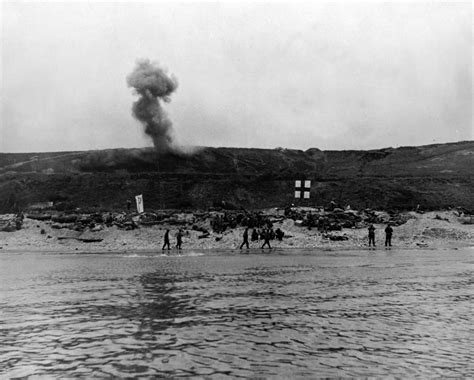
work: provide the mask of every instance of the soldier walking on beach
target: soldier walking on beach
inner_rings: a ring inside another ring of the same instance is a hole
[[[259,235],[256,229],[254,227],[251,235],[251,240],[254,241],[258,241],[259,239]]]
[[[391,223],[388,223],[386,228],[385,229],[386,238],[385,242],[385,246],[390,246],[391,248],[391,241],[393,230],[393,229],[390,224]]]
[[[181,250],[182,240],[182,235],[183,237],[182,233],[181,228],[178,232],[177,237],[177,241],[176,248],[180,250]]]
[[[375,228],[373,224],[371,224],[368,229],[369,247],[370,247],[372,243],[375,248]]]
[[[246,227],[244,232],[243,235],[243,241],[240,247],[241,250],[244,245],[246,245],[247,249],[249,249],[248,234],[248,227]]]
[[[163,250],[164,250],[166,246],[168,250],[170,250],[170,246],[169,233],[169,229],[167,229],[164,236],[164,243],[162,249]]]
[[[273,249],[272,248],[270,245],[270,232],[267,228],[267,230],[264,230],[263,233],[264,243],[261,248],[262,249],[266,246],[264,245],[268,245],[269,249]]]

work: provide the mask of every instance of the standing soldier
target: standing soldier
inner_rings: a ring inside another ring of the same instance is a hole
[[[181,250],[182,238],[182,232],[180,228],[177,235],[177,241],[176,248],[180,250]]]
[[[368,229],[369,247],[371,246],[371,242],[375,248],[375,228],[373,224],[371,224]]]
[[[385,229],[386,238],[385,242],[385,246],[390,246],[391,248],[391,241],[393,230],[393,229],[390,224],[391,223],[388,223],[386,228]]]
[[[243,235],[243,241],[240,247],[241,250],[244,245],[246,245],[247,249],[249,249],[248,234],[248,227],[246,227],[244,232]]]
[[[164,243],[162,249],[163,251],[167,245],[167,249],[170,250],[170,246],[169,233],[169,229],[167,229],[164,236]]]

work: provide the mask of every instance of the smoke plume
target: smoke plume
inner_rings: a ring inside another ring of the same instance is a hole
[[[161,68],[158,64],[150,62],[148,59],[138,60],[133,72],[127,76],[127,82],[128,86],[134,88],[139,98],[133,105],[132,110],[134,117],[140,121],[145,127],[145,133],[152,138],[155,147],[161,154],[175,149],[172,126],[172,122],[168,117],[162,106],[162,102],[169,102],[171,94],[175,91],[178,85],[177,79],[173,76],[168,75],[165,69]]]

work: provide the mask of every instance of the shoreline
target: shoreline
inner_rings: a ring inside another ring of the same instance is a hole
[[[208,238],[200,238],[202,232],[192,229],[190,225],[185,226],[168,224],[145,226],[132,230],[124,230],[114,226],[105,228],[99,231],[88,231],[80,232],[54,228],[51,222],[25,218],[22,229],[12,232],[0,232],[0,254],[4,252],[75,253],[87,254],[128,253],[167,253],[161,250],[164,232],[168,227],[171,231],[171,247],[175,245],[175,234],[179,228],[184,229],[183,252],[237,252],[245,254],[246,248],[240,249],[244,227],[237,227],[218,234],[211,231]],[[434,211],[421,214],[412,212],[406,213],[409,218],[405,223],[393,227],[394,231],[391,249],[406,250],[451,249],[474,247],[474,224],[462,224],[459,217],[451,211]],[[376,230],[376,248],[368,247],[367,229],[363,227],[359,228],[344,228],[340,231],[331,231],[330,235],[343,238],[344,240],[330,240],[327,235],[313,228],[298,226],[293,219],[282,218],[274,223],[274,228],[280,228],[286,233],[282,241],[271,240],[272,250],[260,249],[262,241],[254,242],[250,241],[250,252],[258,251],[264,253],[274,252],[282,250],[294,251],[299,250],[331,251],[384,250],[385,235],[383,231],[385,224],[374,223]],[[171,256],[177,256],[178,250],[173,247],[169,252]],[[75,240],[79,238],[87,238],[94,242],[86,242]]]
[[[325,247],[276,247],[262,249],[256,247],[248,249],[230,248],[214,248],[206,249],[184,248],[180,251],[175,249],[168,252],[160,249],[155,250],[145,249],[139,249],[130,251],[118,250],[66,250],[30,249],[20,249],[16,248],[10,249],[1,249],[0,253],[11,254],[30,254],[34,253],[41,254],[65,255],[69,254],[80,255],[105,255],[109,254],[120,255],[126,255],[135,254],[155,256],[172,257],[187,256],[186,253],[216,255],[221,254],[226,255],[234,253],[242,255],[251,254],[270,254],[282,252],[297,252],[310,251],[316,254],[319,252],[356,252],[369,251],[373,252],[402,251],[448,251],[468,249],[474,249],[474,244],[470,244],[466,243],[457,245],[426,247],[393,246],[389,248],[382,246],[374,248],[364,247],[333,247],[329,248]]]

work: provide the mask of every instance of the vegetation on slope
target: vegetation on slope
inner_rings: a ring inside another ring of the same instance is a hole
[[[225,203],[234,207],[259,208],[288,205],[293,202],[294,179],[312,179],[311,200],[305,202],[312,205],[324,205],[333,200],[342,205],[405,210],[420,206],[428,210],[460,206],[470,210],[474,210],[474,164],[474,141],[415,147],[390,148],[367,151],[323,151],[314,148],[306,151],[285,149],[201,148],[191,154],[176,154],[158,155],[154,149],[116,149],[96,151],[44,153],[0,154],[0,213],[13,212],[38,202],[53,201],[67,207],[121,209],[135,194],[143,194],[146,209],[172,208],[207,208]]]

